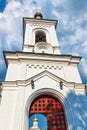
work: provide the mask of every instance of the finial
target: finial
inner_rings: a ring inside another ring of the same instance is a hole
[[[41,13],[41,9],[42,8],[38,7],[36,9],[36,15],[35,13],[34,18],[38,19],[42,19],[43,17]]]
[[[40,13],[41,12],[41,8],[39,7],[38,7],[35,9],[37,10],[35,11]]]
[[[35,117],[33,121],[34,122],[38,122],[38,120],[35,113]]]

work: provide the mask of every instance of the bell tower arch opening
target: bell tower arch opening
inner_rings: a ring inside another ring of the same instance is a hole
[[[63,105],[60,100],[50,95],[42,94],[44,95],[41,95],[35,98],[32,102],[30,106],[29,113],[29,119],[35,114],[41,114],[45,116],[47,121],[47,130],[67,130],[66,121],[65,116],[64,109]],[[43,127],[42,130],[44,130]],[[44,121],[43,124],[45,123]]]
[[[44,31],[36,31],[35,38],[35,43],[40,42],[46,42],[46,35]]]
[[[33,30],[33,34],[34,40],[33,38],[35,45],[34,46],[34,50],[32,50],[36,53],[44,53],[53,54],[53,46],[51,44],[50,37],[49,36],[50,34],[48,30],[43,28],[39,29],[41,28],[37,29],[35,29]]]

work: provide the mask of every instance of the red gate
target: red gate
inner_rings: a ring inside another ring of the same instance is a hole
[[[38,114],[36,113],[43,114],[46,116],[47,120],[47,125],[48,129],[46,130],[67,130],[66,125],[65,117],[64,112],[63,106],[61,102],[57,99],[51,96],[47,95],[42,95],[38,97],[32,102],[32,103],[30,107],[29,115],[31,116],[33,114]]]

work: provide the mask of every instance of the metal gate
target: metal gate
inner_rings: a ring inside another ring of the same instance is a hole
[[[66,125],[65,116],[63,106],[61,102],[59,102],[61,101],[51,96],[47,95],[42,95],[38,97],[32,102],[32,103],[30,107],[29,114],[30,116],[34,114],[44,114],[46,116],[47,120],[47,128],[48,126],[47,130],[67,130]]]

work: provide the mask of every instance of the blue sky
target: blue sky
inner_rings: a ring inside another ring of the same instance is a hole
[[[87,0],[0,0],[0,81],[3,81],[5,77],[6,69],[5,61],[4,60],[3,55],[3,51],[22,51],[23,37],[22,22],[22,18],[25,17],[33,17],[35,12],[36,7],[40,7],[43,14],[43,17],[46,19],[54,19],[59,20],[57,28],[57,34],[61,48],[61,53],[64,54],[69,54],[78,56],[82,56],[82,59],[78,67],[83,83],[87,83],[87,12]]]

